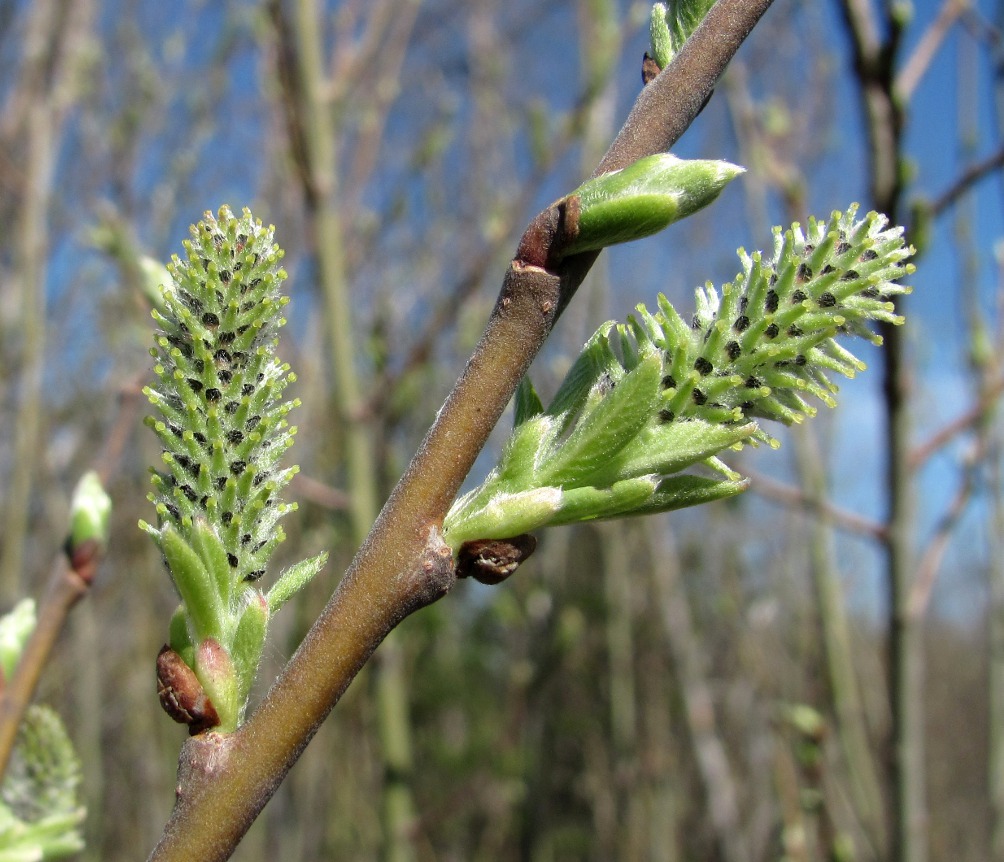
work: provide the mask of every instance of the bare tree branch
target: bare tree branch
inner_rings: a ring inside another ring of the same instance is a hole
[[[937,198],[930,205],[930,216],[935,217],[941,215],[953,205],[974,186],[985,177],[1004,166],[1004,144],[996,152],[982,160],[970,166]]]
[[[63,629],[70,611],[89,591],[97,570],[102,553],[99,543],[93,540],[82,544],[71,560],[67,554],[59,553],[53,563],[46,593],[39,607],[37,624],[26,644],[12,677],[0,695],[0,778],[6,769],[24,714],[31,702],[58,636]]]
[[[990,382],[976,403],[965,412],[936,432],[925,442],[915,447],[909,454],[909,465],[912,470],[918,469],[932,456],[958,435],[969,430],[987,417],[989,413],[995,409],[1004,390],[1004,377]]]
[[[807,514],[812,513],[822,513],[832,525],[848,532],[864,536],[880,542],[887,540],[887,528],[883,525],[857,514],[838,507],[828,501],[815,498],[799,488],[784,484],[765,475],[747,472],[751,482],[750,490],[766,498],[791,509],[797,509]]]
[[[982,442],[975,447],[964,468],[956,493],[947,509],[939,520],[937,527],[918,563],[916,576],[908,598],[908,612],[917,620],[922,619],[926,613],[939,571],[958,524],[966,511],[973,494],[978,466],[985,456],[985,447]]]
[[[917,86],[933,60],[952,26],[969,6],[969,0],[944,0],[937,16],[931,23],[916,46],[913,53],[903,66],[896,78],[896,91],[905,103],[911,99]]]

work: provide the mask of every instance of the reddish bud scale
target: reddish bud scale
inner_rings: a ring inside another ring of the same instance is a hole
[[[195,735],[220,724],[218,713],[193,671],[176,651],[165,645],[158,655],[156,664],[158,695],[162,707],[174,721],[188,725],[190,735]]]
[[[535,550],[537,542],[533,535],[525,534],[505,539],[481,540],[470,541],[463,544],[458,552],[457,573],[458,578],[471,577],[485,585],[496,585],[507,579]]]

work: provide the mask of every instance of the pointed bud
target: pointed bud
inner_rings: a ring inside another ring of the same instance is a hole
[[[36,627],[36,607],[33,599],[27,598],[22,600],[9,612],[0,619],[0,666],[4,680],[10,680],[28,639]]]
[[[111,499],[105,491],[96,472],[90,471],[82,476],[74,491],[71,504],[68,549],[71,556],[87,541],[92,540],[97,543],[98,550],[102,551],[107,543],[109,518],[111,510]]]
[[[622,170],[604,174],[586,182],[568,197],[571,240],[563,250],[564,255],[599,249],[612,245],[647,237],[688,216],[714,201],[729,182],[744,172],[742,168],[727,162],[714,160],[682,160],[666,152],[642,158]]]
[[[220,720],[212,701],[207,695],[197,676],[176,651],[165,645],[156,659],[158,694],[162,706],[169,716],[177,722],[188,725],[190,734],[195,735],[203,731],[219,725]]]

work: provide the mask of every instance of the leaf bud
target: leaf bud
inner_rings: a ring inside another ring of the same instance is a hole
[[[728,183],[745,171],[742,167],[720,160],[683,160],[667,152],[642,158],[625,168],[590,179],[569,196],[569,229],[571,237],[563,251],[563,255],[576,254],[650,236],[712,203]]]

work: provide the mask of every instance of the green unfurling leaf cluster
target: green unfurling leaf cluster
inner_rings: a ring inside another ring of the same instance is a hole
[[[286,418],[299,401],[282,401],[283,391],[295,377],[276,355],[279,329],[286,323],[280,312],[289,300],[279,292],[287,273],[279,267],[283,254],[273,241],[273,227],[266,228],[245,209],[239,218],[224,206],[215,217],[208,212],[184,244],[186,260],[174,257],[168,268],[171,280],[163,286],[163,309],[151,312],[159,328],[152,353],[157,383],[143,390],[160,415],[146,420],[163,444],[162,468],[152,474],[158,526],[140,522],[162,551],[183,603],[170,626],[171,646],[194,671],[218,710],[223,730],[232,730],[240,719],[261,654],[269,614],[323,566],[324,554],[289,568],[267,594],[257,586],[275,549],[285,539],[279,520],[296,506],[282,502],[279,494],[298,468],[281,466],[281,458],[293,442],[295,431]]]
[[[454,550],[470,540],[509,538],[545,525],[664,511],[738,494],[746,483],[715,456],[723,450],[749,442],[776,443],[757,423],[764,418],[790,424],[815,414],[809,396],[834,406],[833,373],[851,377],[865,366],[834,339],[846,334],[881,342],[868,326],[872,320],[900,324],[892,298],[910,291],[897,281],[913,271],[900,228],[888,228],[885,218],[874,213],[856,221],[856,206],[825,221],[810,220],[806,232],[797,224],[785,233],[776,228],[772,255],[740,253],[742,271],[718,293],[710,284],[697,290],[697,311],[687,323],[662,295],[655,314],[640,306],[626,324],[607,323],[588,341],[546,411],[527,380],[516,397],[516,427],[496,467],[481,486],[456,501],[444,523],[444,537]],[[718,478],[681,472],[699,463],[714,469]]]
[[[56,859],[79,852],[85,846],[79,828],[86,814],[80,800],[81,764],[62,722],[54,711],[41,705],[30,705],[20,725],[0,789],[0,861]],[[4,679],[12,678],[27,642],[36,626],[35,603],[30,599],[25,599],[0,619],[0,656]]]
[[[77,853],[85,847],[79,829],[86,812],[80,802],[81,765],[62,723],[56,713],[44,706],[32,705],[25,714],[0,791],[0,860],[53,859]]]

